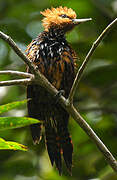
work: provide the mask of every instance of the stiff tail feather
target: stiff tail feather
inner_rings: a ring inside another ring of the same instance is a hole
[[[61,154],[61,146],[59,142],[59,137],[58,137],[56,132],[54,128],[55,127],[52,127],[51,123],[46,123],[45,128],[46,139],[46,143],[48,154],[52,165],[53,167],[54,162],[58,170],[60,175],[62,174],[62,169]]]
[[[73,147],[70,135],[69,134],[66,124],[59,122],[56,128],[52,126],[51,122],[49,121],[45,123],[45,128],[46,140],[46,144],[48,153],[52,166],[53,166],[54,162],[58,170],[60,175],[62,174],[62,165],[61,156],[63,153],[63,157],[67,168],[71,176],[72,163],[72,159]]]
[[[42,137],[41,129],[42,129],[41,125],[42,127],[41,123],[36,124],[30,125],[30,126],[32,137],[34,144],[39,144],[40,141]]]
[[[70,135],[69,134],[67,129],[63,132],[61,132],[60,136],[62,148],[63,154],[64,159],[66,166],[70,173],[71,175],[72,164],[72,160],[73,146]]]
[[[57,128],[60,139],[61,149],[62,147],[63,156],[66,166],[71,176],[72,172],[71,174],[72,166],[72,160],[73,146],[72,141],[70,135],[68,131],[67,124],[68,126],[68,122],[67,121],[65,122],[61,120],[60,122],[59,120],[58,126]]]

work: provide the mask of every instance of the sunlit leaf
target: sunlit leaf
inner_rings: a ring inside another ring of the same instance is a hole
[[[0,117],[0,130],[12,129],[17,128],[23,127],[31,124],[39,123],[39,120],[33,119],[34,118],[22,117]]]
[[[5,141],[4,139],[0,138],[0,150],[4,150],[2,149],[6,150],[4,149],[9,150],[18,150],[27,151],[27,147],[21,144],[15,142],[9,141]]]
[[[18,101],[10,103],[3,105],[0,106],[0,114],[3,113],[4,113],[15,108],[25,104],[27,101],[28,100],[24,100],[22,101]]]

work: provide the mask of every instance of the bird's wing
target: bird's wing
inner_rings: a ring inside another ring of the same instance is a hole
[[[40,89],[41,87],[34,85],[28,85],[27,88],[27,98],[30,100],[27,102],[28,112],[29,117],[35,118],[41,120],[45,119],[44,118],[42,115],[41,111],[41,107],[40,105],[42,100],[40,99],[39,98],[41,89]],[[39,43],[38,45],[36,40],[33,40],[28,46],[26,52],[29,59],[34,63],[39,57],[39,55],[35,53],[39,53]],[[30,126],[33,140],[35,144],[39,143],[39,142],[41,138],[41,132],[42,124],[40,123],[36,124]],[[29,68],[27,68],[27,72],[30,72]]]

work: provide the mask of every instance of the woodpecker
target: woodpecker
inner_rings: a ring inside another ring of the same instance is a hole
[[[61,7],[55,8],[47,9],[40,13],[44,16],[42,21],[43,23],[44,31],[38,35],[38,37],[31,42],[28,46],[26,51],[28,57],[34,64],[38,69],[58,91],[64,90],[65,94],[64,95],[67,99],[75,77],[75,69],[77,56],[75,52],[71,47],[67,41],[65,37],[65,33],[73,29],[77,25],[83,22],[91,20],[90,18],[84,19],[76,19],[76,13],[71,8]],[[72,163],[72,159],[73,147],[71,138],[68,129],[68,123],[69,115],[67,111],[57,102],[54,103],[55,99],[48,91],[39,85],[36,84],[32,85],[27,85],[27,98],[30,99],[27,104],[28,110],[28,116],[34,118],[41,120],[44,123],[40,123],[30,126],[33,140],[36,145],[40,142],[42,134],[42,126],[45,130],[45,140],[48,153],[52,165],[53,167],[54,162],[61,176],[62,170],[62,156],[63,156],[66,166],[71,175]],[[30,72],[29,68],[27,72]]]

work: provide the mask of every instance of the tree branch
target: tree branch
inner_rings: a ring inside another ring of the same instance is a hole
[[[0,71],[0,75],[4,75],[2,74],[9,75],[13,75],[20,76],[26,78],[34,78],[34,75],[29,73],[17,71],[10,70],[6,70],[4,71]]]
[[[117,21],[117,19],[115,19],[102,33],[94,43],[86,57],[78,72],[74,82],[73,85],[70,95],[68,99],[66,99],[62,96],[60,97],[59,102],[74,119],[87,134],[94,142],[97,146],[100,151],[102,152],[108,163],[113,169],[116,173],[117,171],[117,162],[113,156],[107,148],[95,133],[87,123],[76,110],[71,102],[72,100],[77,87],[82,75],[85,68],[88,62],[94,51],[105,35],[113,26]],[[33,63],[30,62],[30,61],[21,51],[17,46],[13,40],[8,36],[1,32],[0,33],[0,37],[4,40],[13,48],[17,55],[21,57],[24,62],[28,65],[32,73],[35,77],[34,79],[35,83],[40,85],[44,87],[47,91],[51,93],[53,96],[59,92],[57,90],[36,68]]]
[[[28,78],[27,79],[23,79],[13,80],[4,81],[0,81],[0,86],[5,86],[18,85],[25,85],[25,86],[32,83],[32,79]]]
[[[90,59],[97,47],[103,39],[107,34],[113,27],[117,22],[117,18],[109,24],[103,31],[93,44],[86,57],[79,69],[78,71],[72,87],[70,92],[69,97],[68,99],[71,104],[73,102],[73,98],[77,88],[82,76],[87,64],[88,64],[88,63]]]

